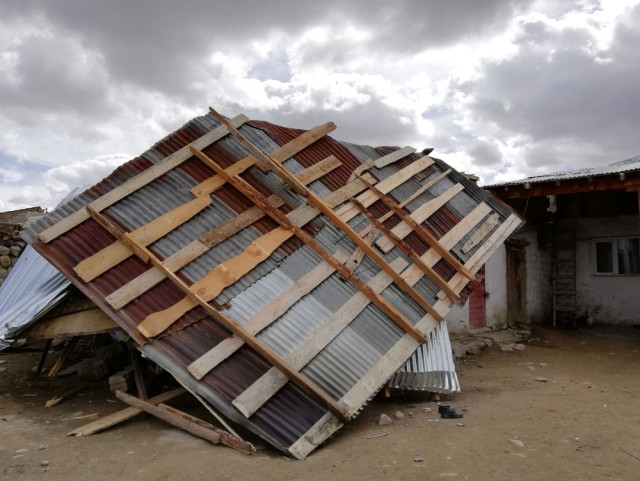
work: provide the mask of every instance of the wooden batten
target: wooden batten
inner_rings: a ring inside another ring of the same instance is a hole
[[[211,204],[211,198],[203,195],[177,207],[129,233],[134,238],[143,245],[147,246],[163,237],[193,217]],[[79,263],[74,270],[83,281],[89,282],[120,263],[132,255],[131,250],[120,242],[117,241]]]
[[[186,294],[191,300],[195,301],[220,323],[236,335],[270,363],[286,373],[290,380],[303,390],[323,403],[332,412],[343,419],[348,419],[345,411],[336,401],[303,374],[299,372],[284,361],[265,344],[254,336],[243,327],[221,312],[211,306],[172,272],[168,270],[158,258],[144,246],[136,243],[135,239],[128,239],[128,243],[137,254],[146,256],[153,265],[163,271],[165,275],[172,283]],[[94,210],[87,208],[93,218],[117,238],[123,242],[126,235],[119,231],[105,218],[99,213]],[[220,172],[224,173],[223,169],[219,168]]]
[[[100,212],[178,166],[191,157],[189,146],[193,145],[200,149],[218,141],[230,132],[225,124],[220,126],[172,154],[135,177],[97,199],[89,204],[96,212]],[[42,242],[47,243],[90,218],[87,210],[80,209],[37,235]],[[229,121],[234,128],[238,128],[248,120],[246,116],[240,115]]]
[[[379,158],[374,161],[373,164],[376,168],[382,168],[386,166],[396,162],[416,152],[416,149],[412,147],[404,147]]]
[[[364,309],[371,301],[359,291],[334,313],[312,334],[306,338],[290,353],[284,359],[296,368],[300,370],[307,364],[347,327]],[[250,386],[233,401],[233,405],[248,418],[255,412],[289,381],[278,369],[272,368]],[[367,285],[376,292],[380,293],[392,283],[393,279],[384,272],[379,272]],[[406,267],[407,262],[398,257],[392,264],[392,269],[399,271]]]
[[[268,205],[263,196],[241,178],[227,176],[227,181],[235,187],[283,227],[293,230],[296,236],[311,248],[338,271],[344,279],[350,282],[369,297],[385,314],[404,330],[411,333],[417,339],[426,342],[426,337],[414,328],[412,324],[384,299],[373,291],[362,281],[348,270],[333,256],[315,241],[312,236],[300,228],[295,226],[284,214]],[[220,174],[226,176],[223,169],[201,152],[193,148],[195,154]]]
[[[499,221],[499,215],[496,213],[494,213],[484,222],[462,247],[461,251],[466,254],[470,251],[486,237],[493,229],[497,225]]]

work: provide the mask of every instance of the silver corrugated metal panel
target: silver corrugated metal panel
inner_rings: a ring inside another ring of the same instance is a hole
[[[604,166],[564,171],[529,177],[517,180],[492,184],[485,186],[489,188],[513,185],[519,185],[527,183],[539,183],[560,180],[565,180],[609,175],[640,170],[640,155]]]
[[[0,288],[0,349],[7,347],[10,340],[60,302],[65,296],[70,283],[64,276],[30,246],[27,246],[3,284]]]
[[[426,391],[444,393],[452,393],[461,391],[455,368],[446,322],[442,321],[430,334],[428,343],[420,346],[403,367],[388,381],[387,386],[396,389],[416,391]]]

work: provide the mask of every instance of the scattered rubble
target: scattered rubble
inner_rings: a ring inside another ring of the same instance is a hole
[[[389,425],[392,424],[392,420],[388,415],[383,413],[382,415],[381,413],[379,420],[378,425],[383,426]]]

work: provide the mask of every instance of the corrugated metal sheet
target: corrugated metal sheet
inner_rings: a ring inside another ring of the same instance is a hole
[[[167,279],[116,312],[107,302],[105,297],[150,268],[134,255],[86,284],[73,270],[74,266],[114,242],[94,220],[88,220],[46,244],[37,239],[40,232],[105,194],[220,124],[210,115],[196,119],[140,156],[116,170],[111,176],[33,225],[23,235],[27,239],[136,340],[148,356],[229,416],[280,448],[302,458],[322,439],[308,434],[316,424],[327,418],[327,407],[290,381],[246,419],[233,405],[233,401],[272,367],[263,357],[245,345],[196,381],[185,368],[232,334],[201,307],[192,308],[161,335],[148,340],[136,328],[147,315],[171,307],[185,295]],[[354,415],[413,353],[418,344],[385,316],[379,308],[370,303],[354,314],[355,318],[332,337],[301,367],[301,372],[331,398],[348,406]],[[219,294],[212,304],[241,325],[284,290],[320,263],[319,255],[296,239],[289,239],[268,258]],[[281,358],[294,352],[314,334],[358,291],[334,273],[256,336]],[[131,231],[191,199],[189,189],[212,175],[211,170],[193,158],[101,212],[107,219],[125,231]],[[504,222],[513,213],[465,178],[454,171],[408,205],[410,213],[457,182],[465,189],[435,212],[423,225],[439,239],[459,223],[482,202]],[[228,184],[213,194],[212,204],[148,248],[162,260],[210,230],[254,205]],[[345,185],[354,169],[370,155],[381,155],[396,148],[368,148],[342,144],[325,135],[285,163],[293,173],[334,154],[343,164],[309,186],[311,191],[322,196]],[[243,252],[252,241],[276,227],[277,223],[266,217],[225,240],[178,272],[188,284],[200,279],[220,263]],[[239,130],[264,152],[271,152],[299,135],[301,131],[253,121]],[[265,173],[254,167],[242,176],[264,195],[276,194],[286,202],[283,213],[305,204],[306,200],[288,188],[273,172]],[[350,254],[357,248],[353,241],[321,215],[305,228],[325,250]],[[436,369],[436,373],[449,372],[446,356],[446,329],[441,326],[433,336],[435,350],[428,347],[419,351],[410,369]],[[394,282],[382,291],[381,296],[403,314],[411,324],[424,323],[431,317]],[[202,150],[225,168],[247,155],[246,150],[231,135]],[[405,199],[429,179],[450,167],[438,160],[421,175],[413,177],[389,194],[398,201]],[[439,286],[425,275],[413,287],[429,304],[438,302]],[[385,168],[369,170],[380,181],[422,157],[414,154]],[[381,274],[380,266],[366,256],[354,273],[365,282]],[[459,251],[463,238],[451,250],[465,263],[480,247],[490,252],[494,244],[479,245],[466,254]],[[425,244],[411,234],[406,239],[420,255],[428,249]],[[385,255],[385,261],[410,260],[396,247]],[[369,224],[363,214],[350,219],[349,225],[360,230]],[[440,378],[442,391],[454,386],[454,378],[433,374]],[[396,367],[383,378],[377,373],[380,362]],[[450,277],[455,272],[441,261],[434,268]],[[374,215],[381,216],[387,209],[379,203],[370,206]],[[468,227],[466,237],[473,234],[482,222],[480,218]],[[324,432],[327,436],[340,426],[334,421]],[[373,376],[364,389],[359,386],[362,378]],[[390,218],[389,227],[399,222]]]
[[[550,182],[583,178],[604,176],[636,171],[640,171],[640,155],[625,160],[616,162],[605,166],[564,171],[529,177],[517,180],[487,185],[488,188],[500,187],[514,185],[521,185],[527,183],[531,184],[535,183]]]

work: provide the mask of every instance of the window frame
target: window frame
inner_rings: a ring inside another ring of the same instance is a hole
[[[640,276],[640,272],[636,273],[619,273],[618,252],[618,241],[623,240],[637,240],[640,244],[640,236],[618,236],[614,237],[596,238],[592,239],[592,249],[593,271],[594,275],[599,276],[614,276],[618,277],[635,276]],[[598,272],[598,259],[597,244],[599,243],[611,243],[611,251],[613,271],[611,272]]]

